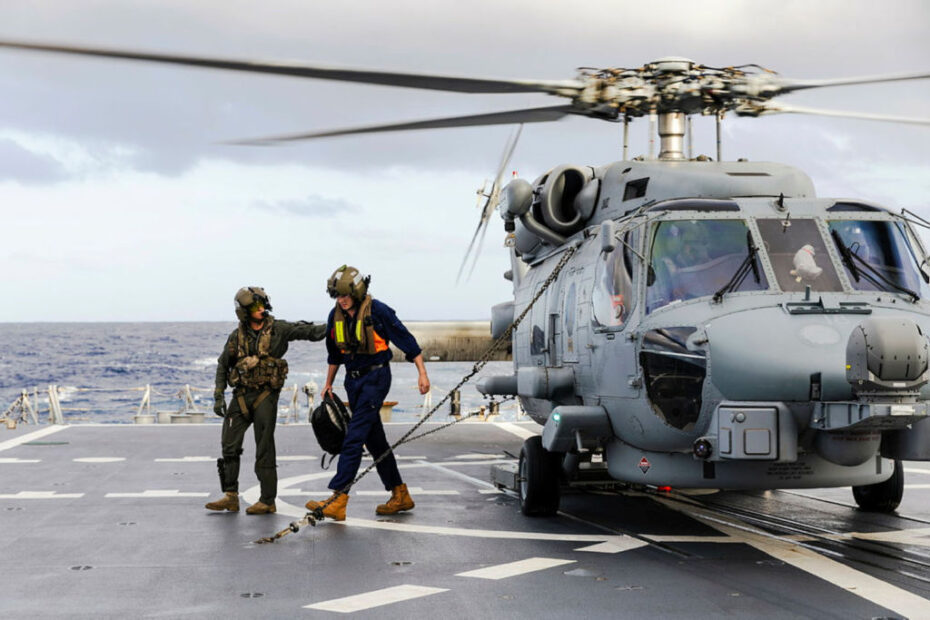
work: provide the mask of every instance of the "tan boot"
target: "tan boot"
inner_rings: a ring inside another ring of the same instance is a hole
[[[416,506],[408,491],[406,484],[402,484],[393,488],[391,497],[386,504],[377,505],[376,514],[381,515],[390,515],[409,510]]]
[[[239,512],[239,501],[237,492],[226,492],[224,497],[221,499],[207,503],[205,506],[206,509],[216,511],[222,511]]]
[[[315,511],[320,507],[326,505],[323,509],[323,515],[327,518],[337,521],[344,521],[346,517],[346,513],[347,503],[349,498],[348,494],[343,494],[336,492],[330,498],[323,502],[313,501],[308,501],[305,506],[310,511]]]
[[[264,504],[260,500],[246,509],[246,514],[253,515],[259,514],[263,514],[276,513],[276,507],[274,501],[270,504]]]

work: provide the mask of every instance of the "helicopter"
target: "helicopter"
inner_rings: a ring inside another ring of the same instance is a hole
[[[726,114],[757,117],[780,113],[811,114],[928,125],[927,119],[806,108],[773,102],[775,97],[806,89],[929,78],[923,73],[816,80],[789,80],[755,64],[717,68],[671,56],[634,68],[581,69],[574,80],[504,80],[425,75],[173,55],[0,40],[0,47],[456,92],[489,93],[536,92],[569,99],[567,104],[457,117],[236,140],[236,144],[263,145],[356,134],[482,125],[548,122],[573,114],[623,124],[623,160],[599,166],[563,164],[531,181],[517,177],[504,186],[502,175],[516,142],[509,142],[491,190],[478,190],[485,200],[465,261],[496,210],[502,218],[511,264],[504,277],[513,283],[513,299],[492,307],[491,338],[510,337],[514,373],[482,378],[477,387],[483,395],[516,397],[543,432],[526,440],[510,479],[526,516],[557,513],[563,486],[590,479],[656,487],[760,490],[851,486],[856,503],[864,510],[893,511],[903,498],[903,460],[930,460],[930,258],[914,226],[930,227],[922,217],[858,199],[817,197],[812,180],[801,170],[775,162],[721,161],[720,124]],[[690,116],[713,116],[717,124],[717,157],[691,156]],[[628,123],[645,116],[659,139],[659,154],[628,158]]]

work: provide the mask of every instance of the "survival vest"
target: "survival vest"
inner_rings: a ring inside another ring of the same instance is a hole
[[[344,353],[360,353],[370,355],[388,350],[388,343],[374,331],[371,308],[373,299],[370,295],[366,295],[356,313],[354,326],[351,321],[351,317],[347,315],[337,303],[335,308],[333,338],[337,347]]]
[[[271,329],[274,322],[273,317],[268,316],[258,338],[258,355],[249,355],[248,346],[248,340],[251,336],[246,332],[246,323],[240,323],[235,342],[229,342],[227,351],[229,360],[237,360],[228,375],[229,385],[235,388],[259,389],[266,388],[273,390],[280,390],[284,385],[288,371],[288,363],[283,359],[270,356]]]

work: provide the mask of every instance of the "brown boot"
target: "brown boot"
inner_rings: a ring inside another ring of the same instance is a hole
[[[226,492],[224,497],[221,499],[207,503],[205,506],[206,509],[216,511],[222,511],[239,512],[239,501],[237,492]]]
[[[270,504],[266,504],[260,501],[259,501],[246,509],[246,514],[252,515],[261,514],[267,514],[276,512],[276,507],[274,501]]]
[[[313,501],[308,501],[305,506],[310,511],[314,511],[325,504],[323,511],[324,516],[335,521],[344,521],[346,517],[346,513],[347,503],[349,498],[348,494],[343,494],[336,492],[330,498],[323,502]]]
[[[402,484],[393,488],[391,497],[386,504],[377,505],[376,514],[381,515],[390,515],[409,510],[416,506],[408,491],[406,484]]]

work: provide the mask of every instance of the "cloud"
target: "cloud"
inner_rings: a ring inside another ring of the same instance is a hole
[[[337,198],[327,198],[317,194],[313,194],[301,199],[290,199],[271,201],[258,201],[253,205],[261,210],[280,215],[290,215],[313,218],[330,218],[360,212],[360,207],[346,200]]]
[[[26,184],[46,184],[61,181],[67,177],[66,168],[54,158],[46,154],[32,152],[10,139],[0,139],[0,181],[15,181]]]

